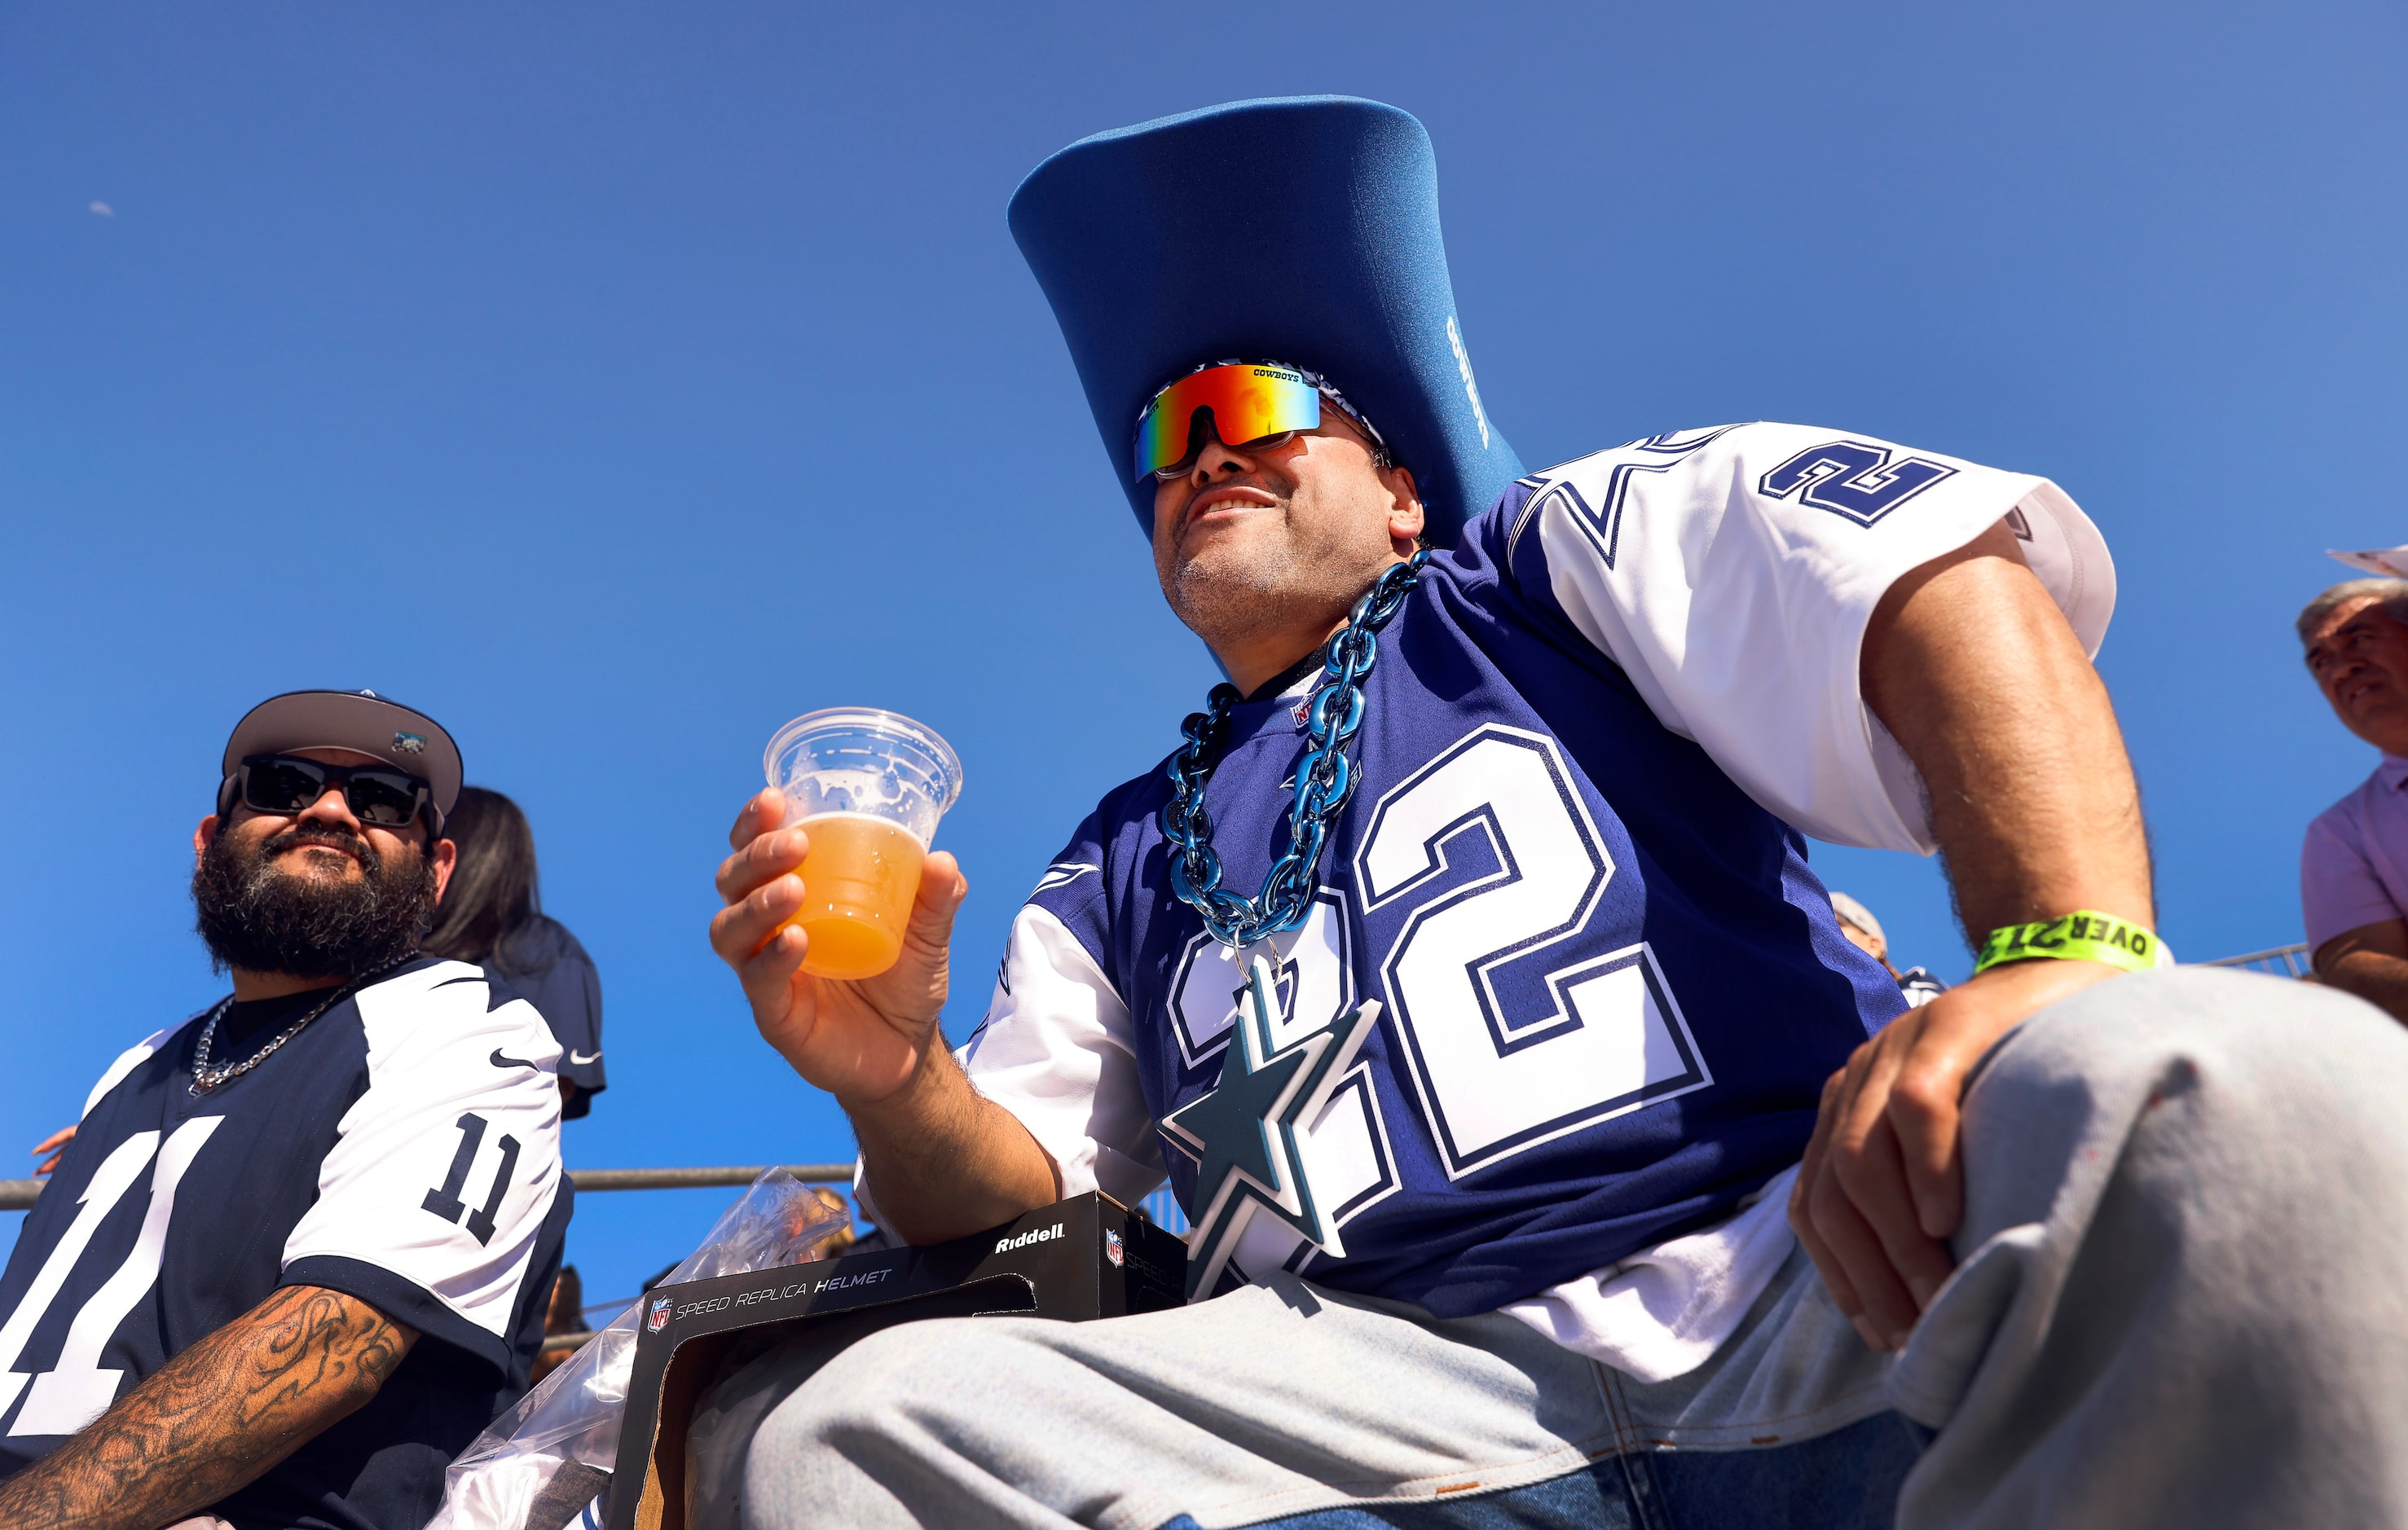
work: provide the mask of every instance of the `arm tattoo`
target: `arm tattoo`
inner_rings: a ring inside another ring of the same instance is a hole
[[[0,1530],[38,1530],[72,1525],[81,1530],[151,1530],[206,1508],[248,1484],[332,1424],[368,1402],[419,1337],[359,1299],[321,1287],[280,1287],[256,1308],[177,1355],[56,1451],[0,1484]]]

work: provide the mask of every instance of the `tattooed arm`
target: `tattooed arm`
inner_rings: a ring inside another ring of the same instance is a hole
[[[0,1530],[36,1530],[72,1525],[80,1530],[154,1530],[209,1506],[252,1481],[321,1432],[366,1404],[400,1363],[419,1335],[356,1298],[323,1288],[299,1285],[279,1289],[258,1307],[183,1351],[56,1451],[0,1484]]]

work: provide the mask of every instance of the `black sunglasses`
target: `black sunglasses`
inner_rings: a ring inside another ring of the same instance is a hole
[[[423,811],[428,816],[431,836],[440,837],[440,814],[434,809],[430,784],[423,779],[384,765],[334,765],[293,755],[274,754],[248,757],[241,762],[237,779],[240,802],[259,812],[290,816],[307,809],[331,788],[339,787],[352,814],[363,823],[395,828],[407,825]]]

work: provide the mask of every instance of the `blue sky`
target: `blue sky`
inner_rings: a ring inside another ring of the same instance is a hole
[[[2398,253],[2408,241],[2408,21],[2384,6],[1254,6],[1230,3],[1178,19],[1115,7],[117,6],[0,10],[0,692],[8,854],[0,877],[0,1150],[69,1120],[110,1055],[221,993],[189,928],[189,841],[232,721],[263,695],[303,685],[372,686],[435,712],[461,738],[472,779],[516,795],[538,831],[547,907],[580,934],[605,976],[612,1090],[566,1137],[578,1166],[836,1159],[850,1152],[842,1118],[767,1055],[703,935],[726,825],[776,725],[812,707],[870,702],[929,721],[961,751],[968,791],[940,836],[971,875],[950,1029],[973,1022],[1011,908],[1096,795],[1160,758],[1214,672],[1161,603],[1047,309],[1003,226],[1010,191],[1044,154],[1086,133],[1240,95],[1333,91],[1395,101],[1430,127],[1464,332],[1491,415],[1534,466],[1661,430],[1765,417],[1841,426],[2057,479],[2099,520],[2117,555],[2123,600],[2102,657],[2147,794],[2168,938],[2194,958],[2298,939],[2297,846],[2303,824],[2372,765],[2303,679],[2287,623],[2341,570],[2321,550],[2408,542],[2397,466],[2408,323]],[[570,1237],[593,1295],[617,1295],[686,1250],[724,1194],[589,1196]],[[1956,977],[1969,965],[1933,864],[1817,847],[1817,866],[1884,916],[1900,955]],[[1217,193],[1243,231],[1244,166]]]

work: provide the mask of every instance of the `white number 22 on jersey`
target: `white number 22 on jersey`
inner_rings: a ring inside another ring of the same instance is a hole
[[[179,1185],[194,1158],[224,1118],[213,1116],[189,1119],[161,1144],[159,1132],[138,1132],[122,1142],[98,1166],[79,1205],[75,1218],[44,1262],[0,1332],[0,1415],[32,1381],[24,1406],[8,1432],[11,1437],[73,1434],[105,1411],[114,1400],[124,1373],[97,1366],[105,1344],[159,1278]],[[157,1157],[146,1214],[134,1247],[121,1265],[82,1306],[70,1324],[54,1368],[31,1376],[14,1368],[34,1331],[53,1302],[101,1223],[151,1163]]]
[[[1449,1177],[1457,1179],[1568,1133],[1713,1082],[1668,983],[1643,942],[1599,953],[1584,941],[1584,954],[1543,974],[1544,1005],[1533,1005],[1526,989],[1518,1012],[1496,992],[1496,969],[1578,938],[1597,915],[1616,867],[1552,739],[1499,723],[1477,728],[1379,799],[1355,858],[1356,886],[1372,910],[1398,908],[1405,915],[1381,967],[1404,1060]],[[1326,1026],[1355,999],[1341,894],[1325,887],[1303,928],[1274,937],[1283,1010],[1274,1037],[1283,1046]],[[1373,1091],[1342,1088],[1310,1133],[1316,1188],[1353,1213],[1398,1187]],[[1240,985],[1226,950],[1199,934],[1175,976],[1170,1006],[1181,1046],[1191,1066],[1226,1046]],[[1469,836],[1484,836],[1496,871],[1439,890],[1452,853]]]
[[[1526,1149],[1618,1115],[1713,1083],[1670,988],[1643,942],[1577,959],[1544,974],[1548,1004],[1539,1013],[1511,1014],[1493,983],[1496,969],[1580,937],[1598,909],[1616,867],[1551,737],[1494,722],[1475,730],[1383,796],[1374,808],[1354,865],[1368,913],[1396,906],[1409,910],[1381,966],[1412,1076],[1451,1178],[1459,1178]],[[1449,867],[1450,846],[1468,835],[1484,835],[1497,870],[1440,893],[1428,891]]]

